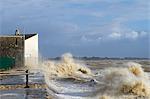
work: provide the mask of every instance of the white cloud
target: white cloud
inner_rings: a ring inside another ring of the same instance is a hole
[[[110,34],[109,33],[108,38],[115,39],[120,39],[122,35],[120,34],[122,33],[115,32]]]
[[[85,34],[81,37],[81,41],[88,42],[102,42],[100,41],[104,42],[107,41],[122,40],[136,40],[140,38],[142,38],[148,36],[148,32],[143,32],[145,31],[140,32],[134,31],[129,31],[127,32],[119,32],[107,33],[106,35],[106,33],[101,36],[97,34]]]
[[[148,33],[144,31],[143,30],[140,34],[141,37],[148,36]]]
[[[136,39],[140,36],[138,32],[134,31],[132,31],[128,33],[125,33],[125,38],[132,39]]]
[[[103,41],[104,38],[100,36],[90,35],[92,34],[88,35],[82,35],[80,40],[84,42],[94,42],[97,41],[95,42]]]
[[[107,36],[108,38],[113,40],[120,39],[126,39],[135,40],[139,38],[145,37],[149,34],[147,32],[141,31],[143,32],[131,31],[127,31],[129,32],[121,33],[111,33]]]

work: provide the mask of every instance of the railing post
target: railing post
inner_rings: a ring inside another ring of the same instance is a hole
[[[26,72],[26,84],[25,88],[29,88],[28,82],[29,76],[28,72],[29,74],[28,70],[24,71]]]

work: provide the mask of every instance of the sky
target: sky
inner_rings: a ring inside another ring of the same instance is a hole
[[[35,32],[39,34],[39,51],[42,56],[47,57],[54,57],[62,55],[64,53],[69,52],[76,56],[88,56],[111,57],[150,57],[150,12],[150,0],[0,0],[0,34],[5,35],[10,34],[14,34],[16,27],[18,27],[24,33],[33,33]]]

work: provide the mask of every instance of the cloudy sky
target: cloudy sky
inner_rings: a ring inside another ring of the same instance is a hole
[[[149,41],[150,35],[150,0],[0,0],[0,34],[13,34],[17,26],[20,28],[23,33],[30,33],[37,32],[39,35],[39,44],[40,52],[43,56],[48,57],[52,57],[59,56],[65,52],[69,52],[77,56],[95,56],[106,57],[104,56],[111,57],[150,57],[150,39]]]

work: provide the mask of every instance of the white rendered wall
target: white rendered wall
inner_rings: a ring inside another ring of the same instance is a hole
[[[38,33],[37,35],[33,36],[32,37],[25,40],[25,66],[31,67],[32,66],[33,67],[38,65]]]

